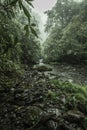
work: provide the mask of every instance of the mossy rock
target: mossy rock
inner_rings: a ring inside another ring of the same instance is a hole
[[[52,68],[51,67],[44,64],[42,65],[38,65],[34,66],[34,68],[32,69],[40,71],[41,72],[48,71],[52,71]]]
[[[40,119],[42,111],[40,108],[34,106],[30,106],[26,112],[23,118],[23,122],[27,125],[31,127],[32,126]]]

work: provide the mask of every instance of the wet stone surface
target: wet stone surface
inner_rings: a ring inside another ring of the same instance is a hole
[[[50,79],[55,78],[57,78],[63,81],[69,81],[75,83],[86,85],[87,85],[87,65],[72,65],[64,63],[60,64],[62,63],[57,63],[59,64],[51,65],[52,69],[52,70],[50,73],[49,71],[44,73],[50,77]]]

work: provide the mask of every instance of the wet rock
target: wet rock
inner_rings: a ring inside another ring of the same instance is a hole
[[[49,120],[46,124],[47,129],[50,130],[56,130],[57,126],[57,122],[53,121],[54,120]]]
[[[44,64],[42,65],[37,65],[32,68],[35,70],[37,70],[41,72],[48,71],[52,71],[52,68],[51,67]]]
[[[64,119],[72,123],[72,122],[77,123],[82,121],[85,117],[85,116],[82,112],[74,110],[69,110],[71,111],[66,112],[63,116]]]
[[[67,122],[62,122],[57,128],[56,130],[82,130],[84,129],[80,127],[75,124],[71,124]]]
[[[81,124],[85,130],[87,130],[87,118],[85,118]]]
[[[26,125],[24,126],[28,128],[33,126],[34,124],[38,123],[41,117],[42,111],[39,107],[34,106],[30,106],[30,108],[29,106],[23,116],[23,124]]]
[[[64,124],[59,125],[56,130],[76,130],[69,127],[69,126],[63,123]]]

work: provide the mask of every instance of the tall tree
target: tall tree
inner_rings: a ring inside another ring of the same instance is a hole
[[[45,42],[45,54],[48,60],[54,61],[55,60],[57,61],[63,59],[61,60],[65,60],[65,59],[71,62],[81,62],[86,61],[87,55],[87,33],[86,29],[87,23],[87,16],[86,18],[87,10],[87,1],[82,1],[84,2],[77,3],[73,1],[69,1],[67,0],[65,1],[61,0],[63,1],[58,0],[54,8],[52,8],[57,10],[56,11],[55,15],[54,15],[56,22],[55,21],[51,24],[51,28],[52,27],[49,35],[46,41]],[[48,47],[50,51],[50,53],[48,53],[48,52]],[[48,15],[48,21],[49,19],[49,13]],[[54,10],[53,11],[51,10],[52,14],[54,11]],[[47,22],[47,26],[48,28],[48,24]],[[53,19],[54,21],[54,18]]]
[[[46,26],[46,31],[49,31],[50,27],[58,26],[62,26],[60,27],[63,28],[67,26],[68,24],[72,19],[74,15],[78,14],[79,10],[78,8],[78,4],[73,0],[57,0],[57,3],[55,5],[52,10],[49,10],[45,12],[48,16],[48,20]]]

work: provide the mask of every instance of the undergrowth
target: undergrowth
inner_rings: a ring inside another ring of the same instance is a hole
[[[62,94],[65,95],[65,105],[66,109],[78,109],[86,114],[87,114],[87,86],[83,86],[76,84],[68,82],[63,82],[56,79],[52,79],[54,80],[51,80],[51,84],[52,82],[58,90],[57,92],[56,90],[56,94],[59,95],[60,92]]]

